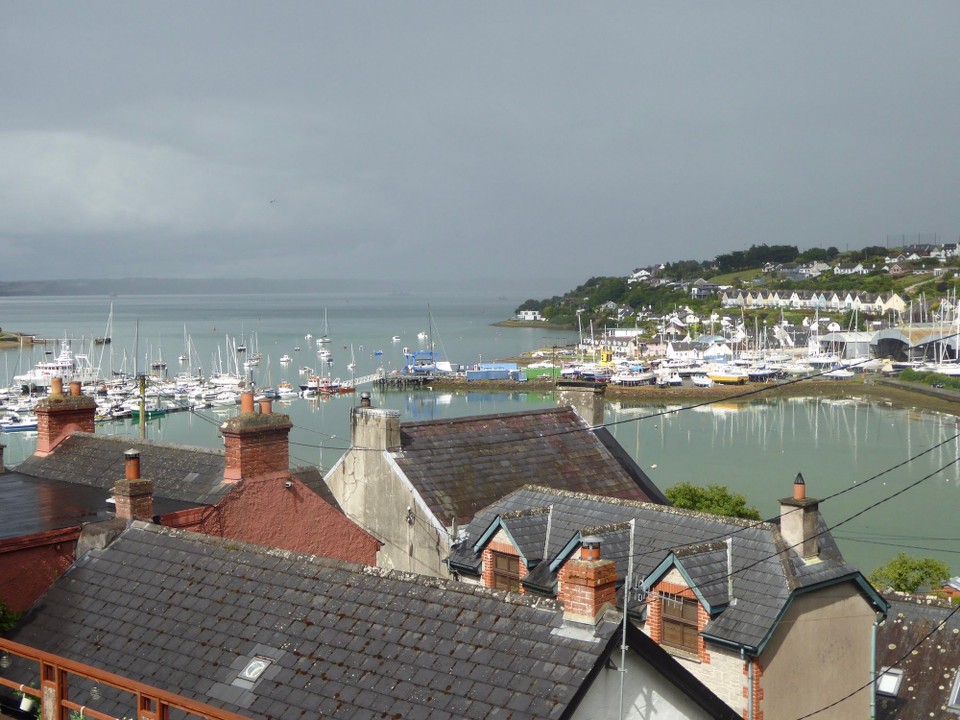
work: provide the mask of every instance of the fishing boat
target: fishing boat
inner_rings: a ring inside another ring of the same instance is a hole
[[[281,381],[277,386],[277,393],[280,399],[291,398],[296,397],[297,393],[297,389],[288,381]]]
[[[690,379],[693,385],[697,387],[714,387],[714,381],[705,374],[699,373],[691,376]]]
[[[279,358],[279,362],[283,364],[288,364],[292,362],[292,359],[290,355],[284,354]]]

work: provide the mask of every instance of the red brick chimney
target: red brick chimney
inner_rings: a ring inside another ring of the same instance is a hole
[[[289,471],[289,449],[288,436],[292,425],[287,414],[273,413],[270,402],[261,403],[261,412],[255,412],[252,391],[241,392],[241,410],[240,414],[224,422],[221,428],[225,446],[224,482],[235,482],[247,478],[288,475]]]
[[[788,546],[793,548],[804,558],[812,558],[817,556],[819,551],[818,539],[819,535],[819,500],[806,497],[805,482],[802,475],[798,473],[793,484],[793,496],[780,500],[780,528],[781,536]]]
[[[140,478],[140,456],[138,451],[133,448],[124,453],[125,459],[125,478],[117,482],[113,489],[116,517],[129,520],[136,519],[150,521],[154,518],[153,503],[153,488],[152,481]]]
[[[70,383],[70,395],[64,396],[62,378],[55,377],[51,379],[50,391],[47,397],[40,401],[35,408],[38,424],[37,448],[35,455],[42,457],[48,456],[61,441],[76,431],[95,432],[96,402],[94,398],[82,395],[80,382],[75,381]]]
[[[558,574],[559,590],[558,599],[563,606],[565,620],[592,625],[596,623],[605,608],[616,606],[616,585],[617,579],[616,566],[613,561],[600,558],[600,538],[592,536],[581,538],[581,556],[572,558],[565,563]]]

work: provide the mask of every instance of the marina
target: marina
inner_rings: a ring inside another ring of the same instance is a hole
[[[156,296],[115,299],[113,341],[97,347],[93,362],[112,372],[145,368],[150,348],[134,353],[136,328],[175,358],[184,344],[184,317],[188,317],[190,366],[173,363],[147,386],[163,410],[139,424],[130,408],[97,422],[96,433],[135,437],[142,431],[154,442],[221,448],[220,424],[236,412],[239,385],[251,380],[258,391],[276,391],[275,410],[291,416],[291,465],[330,468],[348,448],[350,406],[359,402],[359,392],[302,394],[300,387],[312,375],[370,392],[374,406],[400,411],[403,423],[554,407],[557,401],[549,383],[504,381],[495,390],[463,380],[450,388],[435,382],[428,355],[421,355],[421,371],[400,382],[411,360],[390,340],[396,332],[417,340],[407,352],[430,351],[430,337],[420,339],[428,304],[432,308],[436,362],[498,368],[489,358],[517,358],[545,345],[577,346],[577,333],[568,331],[559,342],[539,328],[500,329],[490,324],[510,313],[510,302],[473,297],[440,302],[438,297],[365,295],[337,298],[318,296],[274,296],[266,303],[238,296]],[[812,390],[833,383],[820,382],[803,398],[803,384],[792,386],[793,397],[778,397],[774,392],[740,402],[694,400],[651,385],[657,397],[622,398],[611,383],[605,421],[626,450],[662,489],[682,481],[726,484],[767,515],[773,512],[784,483],[801,471],[817,498],[850,491],[824,502],[823,512],[832,525],[930,474],[930,479],[835,531],[847,558],[868,571],[904,547],[914,554],[937,556],[952,564],[955,535],[952,513],[960,480],[950,461],[958,457],[957,418],[950,413],[924,412],[861,396],[815,397]],[[75,349],[91,347],[85,329],[102,326],[108,304],[105,298],[5,298],[6,323],[47,337],[73,335]],[[259,366],[237,372],[237,353],[226,353],[225,341],[242,327],[256,333],[263,358]],[[5,465],[14,466],[35,450],[35,430],[4,429]],[[2,352],[8,379],[49,356],[42,345]],[[304,343],[304,336],[322,328],[324,307],[335,330],[327,344],[333,364],[319,361],[315,342]],[[697,374],[674,368],[684,379],[683,391],[715,392],[722,387],[695,388]],[[874,481],[871,477],[928,449],[929,453]],[[122,396],[119,381],[102,396],[116,404]],[[777,384],[749,382],[746,386],[773,391]],[[217,387],[200,389],[199,377],[218,381]],[[26,399],[10,395],[3,403],[9,407]],[[22,403],[16,411],[22,418],[30,409]],[[554,366],[537,368],[552,378]],[[532,363],[554,363],[542,356]],[[286,353],[294,362],[279,362]]]

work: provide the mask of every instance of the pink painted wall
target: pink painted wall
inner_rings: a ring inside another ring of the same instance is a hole
[[[287,476],[243,480],[217,505],[163,516],[160,524],[231,539],[374,566],[380,543],[343,514],[297,480]],[[288,490],[285,486],[286,482],[292,483]]]

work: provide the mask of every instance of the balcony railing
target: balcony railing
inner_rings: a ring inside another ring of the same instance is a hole
[[[36,698],[42,709],[42,720],[75,720],[79,718],[97,720],[120,720],[115,716],[103,713],[88,705],[82,705],[70,699],[70,679],[75,678],[109,687],[129,696],[134,715],[124,717],[130,720],[169,720],[172,709],[187,716],[213,720],[249,720],[244,716],[208,705],[95,667],[0,638],[0,685]],[[37,667],[26,680],[3,677],[13,662],[11,658],[22,658],[29,665],[35,663]]]

